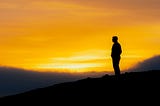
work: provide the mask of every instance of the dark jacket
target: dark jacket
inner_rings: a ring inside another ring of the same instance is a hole
[[[121,45],[117,42],[113,44],[112,49],[111,56],[112,58],[116,57],[120,57],[120,56],[122,52]]]

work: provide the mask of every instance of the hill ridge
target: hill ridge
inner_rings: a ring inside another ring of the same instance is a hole
[[[53,85],[53,86],[46,87],[44,88],[40,88],[26,92],[19,94],[4,97],[0,99],[0,101],[11,101],[16,104],[19,103],[19,99],[21,101],[25,101],[28,103],[49,103],[51,104],[68,102],[72,103],[71,100],[75,102],[88,103],[92,103],[97,102],[103,100],[107,100],[105,101],[111,102],[111,100],[120,100],[127,99],[125,100],[131,99],[132,100],[136,95],[136,100],[143,98],[149,99],[153,99],[156,95],[158,96],[160,92],[159,86],[160,76],[160,71],[158,70],[150,70],[152,71],[138,72],[129,72],[123,73],[119,79],[113,75],[109,75],[107,74],[101,77],[95,78],[88,77],[88,78],[83,79],[71,82],[67,82]],[[150,96],[147,95],[152,95]],[[91,102],[88,101],[93,101]]]

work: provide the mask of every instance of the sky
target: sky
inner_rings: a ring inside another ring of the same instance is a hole
[[[19,68],[37,71],[64,72],[72,73],[89,72],[101,72],[105,71],[109,72],[113,72],[110,54],[111,52],[112,40],[112,36],[117,35],[123,51],[120,66],[123,71],[146,59],[160,54],[160,34],[159,30],[160,26],[160,0],[94,0],[90,1],[84,0],[13,0],[0,0],[0,66],[14,67]]]

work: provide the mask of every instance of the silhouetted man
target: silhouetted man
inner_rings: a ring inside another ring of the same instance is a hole
[[[115,74],[115,76],[119,76],[118,77],[120,76],[120,72],[119,63],[121,58],[120,54],[121,56],[122,51],[121,46],[118,42],[118,37],[117,36],[113,36],[112,39],[112,40],[114,43],[112,47],[111,57],[112,57],[113,66]]]

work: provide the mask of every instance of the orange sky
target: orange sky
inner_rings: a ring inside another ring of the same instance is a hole
[[[70,72],[103,71],[113,71],[111,61],[110,55],[112,43],[111,38],[114,34],[119,36],[119,42],[121,43],[123,50],[121,65],[121,69],[126,69],[140,61],[160,53],[160,41],[159,43],[160,35],[160,19],[160,0],[94,0],[90,1],[84,0],[13,0],[15,1],[7,0],[0,0],[0,64],[3,66],[7,66],[30,69],[45,70],[54,70],[59,71],[66,70]]]

